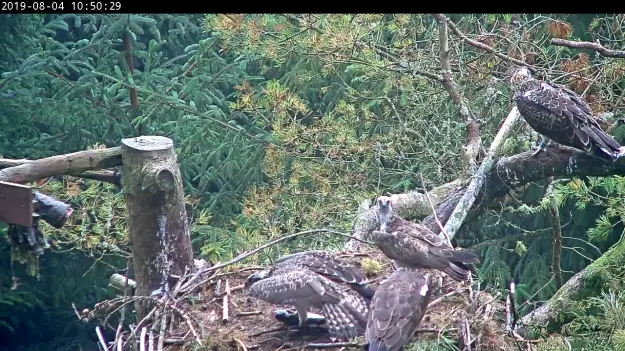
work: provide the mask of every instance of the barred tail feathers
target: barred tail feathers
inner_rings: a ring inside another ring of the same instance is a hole
[[[323,312],[327,319],[330,333],[333,337],[343,339],[353,339],[364,334],[366,329],[368,309],[362,300],[351,296],[345,296],[338,304],[325,303],[322,307]]]

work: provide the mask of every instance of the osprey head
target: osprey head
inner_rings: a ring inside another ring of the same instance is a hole
[[[245,288],[247,288],[254,284],[255,282],[259,281],[268,277],[270,273],[270,270],[263,270],[249,276],[244,285]]]
[[[385,232],[387,223],[390,221],[393,215],[392,202],[391,198],[387,196],[379,196],[376,201],[376,205],[375,207],[376,213],[380,222],[380,230]]]
[[[390,197],[386,196],[379,196],[376,201],[376,212],[380,213],[382,212],[383,213],[392,211],[392,201]]]
[[[532,76],[530,71],[527,67],[523,66],[517,68],[511,73],[510,83],[513,89],[517,88],[518,87],[525,82],[532,79]]]

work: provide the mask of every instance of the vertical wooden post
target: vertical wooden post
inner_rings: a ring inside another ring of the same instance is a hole
[[[123,184],[128,213],[128,221],[137,287],[135,295],[150,295],[157,290],[165,292],[172,288],[172,275],[183,275],[186,267],[193,273],[194,266],[181,177],[171,139],[158,136],[143,136],[132,138],[122,139]],[[137,303],[137,316],[140,320],[147,313],[145,303]]]

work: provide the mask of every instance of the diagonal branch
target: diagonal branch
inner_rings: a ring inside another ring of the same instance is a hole
[[[592,50],[596,52],[605,57],[618,58],[625,58],[625,50],[615,50],[609,49],[605,47],[598,43],[587,42],[581,41],[577,42],[558,38],[552,38],[550,44],[556,46],[561,46],[570,48],[583,49],[587,49]]]
[[[449,27],[455,35],[459,37],[468,44],[474,47],[478,48],[494,55],[501,59],[523,66],[525,66],[533,73],[537,72],[535,68],[523,61],[509,56],[496,51],[493,47],[472,39],[467,36],[459,30],[455,24],[450,20],[446,18],[446,21]]]
[[[447,232],[440,234],[441,238],[448,236],[451,241],[460,228],[478,196],[485,184],[486,178],[494,166],[502,148],[504,143],[520,115],[515,105],[506,119],[492,143],[486,156],[458,204],[455,208],[446,224],[443,232]]]
[[[481,143],[479,124],[471,112],[458,87],[451,76],[452,72],[449,57],[450,50],[448,40],[448,33],[447,18],[442,14],[434,14],[435,19],[439,22],[439,40],[440,62],[443,72],[443,84],[453,102],[458,106],[460,114],[466,124],[467,140],[465,145],[462,150],[464,164],[463,168],[469,172],[469,174],[473,174],[477,167],[477,163],[476,159],[480,149]]]

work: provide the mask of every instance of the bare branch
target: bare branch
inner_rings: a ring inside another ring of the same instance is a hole
[[[439,22],[439,40],[440,62],[443,72],[443,84],[451,99],[459,107],[459,113],[462,117],[464,122],[466,123],[467,139],[466,143],[462,150],[464,163],[463,168],[471,174],[475,172],[477,165],[476,159],[480,149],[481,143],[479,124],[472,113],[468,105],[464,99],[458,87],[453,80],[449,56],[450,51],[448,40],[448,20],[444,14],[434,14],[435,19]]]
[[[452,21],[446,18],[447,23],[454,34],[459,37],[468,44],[474,47],[481,49],[509,62],[515,63],[515,64],[528,67],[528,69],[534,73],[536,72],[536,69],[530,65],[520,60],[501,53],[497,51],[493,48],[485,44],[470,38],[460,31]]]
[[[589,49],[594,51],[605,57],[618,58],[625,58],[625,50],[614,50],[606,48],[599,43],[585,42],[581,41],[577,42],[558,38],[552,38],[550,44],[556,46],[562,46],[571,48],[582,49]]]
[[[90,170],[110,168],[122,165],[121,154],[121,147],[110,148],[80,151],[68,154],[54,156],[27,162],[24,160],[17,160],[17,162],[25,162],[18,165],[0,170],[0,180],[15,183],[26,183],[52,176],[66,174],[77,175]]]
[[[445,226],[446,235],[440,234],[441,238],[448,236],[451,240],[462,225],[467,215],[475,202],[485,183],[488,174],[493,168],[505,141],[513,126],[520,116],[516,105],[510,112],[492,143],[486,156],[461,199],[451,215]]]

